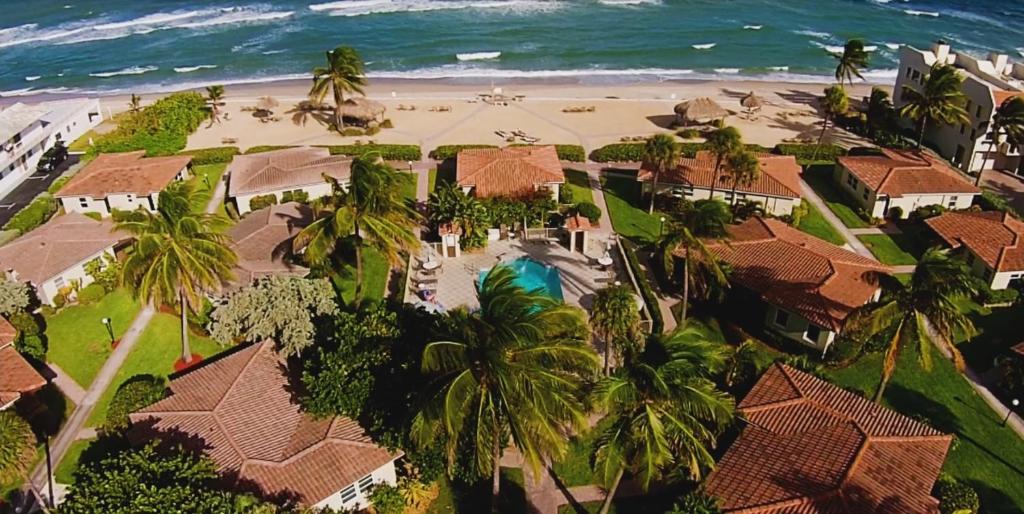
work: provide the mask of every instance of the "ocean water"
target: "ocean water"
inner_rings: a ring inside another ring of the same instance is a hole
[[[872,82],[890,82],[895,75],[899,44],[926,46],[940,37],[963,51],[982,54],[994,51],[1024,56],[1024,2],[1015,0],[361,0],[323,2],[287,0],[182,1],[176,0],[5,0],[0,18],[0,96],[13,96],[45,92],[142,92],[215,83],[225,84],[308,77],[310,69],[324,60],[323,52],[340,44],[352,45],[361,52],[371,77],[445,79],[482,82],[519,78],[548,78],[597,82],[680,79],[744,78],[769,80],[826,81],[835,64],[827,51],[840,49],[846,38],[863,37],[872,49],[872,65],[865,75]]]

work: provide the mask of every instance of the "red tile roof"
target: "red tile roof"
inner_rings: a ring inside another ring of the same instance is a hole
[[[459,186],[475,188],[475,195],[479,197],[512,196],[520,196],[532,193],[537,187],[553,183],[565,183],[565,177],[554,146],[527,146],[525,147],[509,147],[498,149],[467,149],[459,152],[457,158],[457,182]]]
[[[756,292],[766,301],[791,312],[795,312],[817,325],[838,331],[851,311],[869,302],[879,287],[874,278],[876,273],[889,273],[891,269],[874,261],[801,232],[779,221],[771,219],[752,218],[741,224],[729,227],[730,238],[726,241],[708,242],[708,248],[732,267],[730,280]],[[682,256],[681,250],[677,250],[677,255]]]
[[[74,197],[87,196],[96,199],[104,198],[109,195],[129,193],[141,196],[147,196],[161,191],[174,180],[181,170],[191,163],[191,156],[176,156],[144,158],[145,151],[123,153],[101,154],[88,164],[61,188],[55,197]]]
[[[566,219],[565,224],[566,230],[573,231],[584,230],[582,231],[590,230],[592,226],[588,218],[575,214]]]
[[[754,194],[788,198],[799,198],[801,194],[800,178],[801,168],[794,157],[770,154],[756,154],[762,171],[760,177],[749,186],[740,185],[736,191]],[[704,189],[710,189],[715,178],[716,157],[711,152],[701,151],[693,158],[681,158],[677,166],[668,170],[657,178],[660,184],[682,184]],[[714,188],[721,190],[731,190],[733,185],[728,173],[728,165],[724,161]],[[638,173],[638,180],[647,181],[653,179],[653,168],[645,162]]]
[[[980,194],[980,190],[972,184],[957,171],[938,159],[919,152],[883,149],[884,156],[848,156],[840,157],[838,162],[873,191],[893,197],[900,197],[904,195],[961,193],[966,194]]]
[[[229,184],[228,192],[230,196],[245,194],[256,194],[300,188],[324,183],[323,174],[327,175],[344,182],[350,178],[352,157],[338,155],[332,156],[327,148],[317,147],[300,147],[253,154],[235,156],[227,168]]]
[[[985,212],[948,212],[925,221],[947,244],[954,248],[965,246],[990,268],[1000,272],[1024,270],[1024,223],[1008,214],[996,211]]]
[[[291,202],[279,205],[273,205],[249,214],[226,232],[232,240],[232,246],[238,257],[234,285],[249,285],[253,280],[272,274],[284,274],[302,276],[308,273],[308,269],[295,263],[291,249],[292,239],[305,227],[313,221],[313,211],[308,207],[295,202]]]
[[[40,227],[0,247],[0,271],[12,270],[16,272],[18,281],[28,281],[37,286],[97,254],[129,238],[127,234],[114,231],[115,225],[108,219],[98,221],[79,213],[72,212],[52,219]]]
[[[37,390],[46,385],[46,381],[22,356],[13,346],[13,341],[18,332],[4,319],[0,317],[0,409],[18,399],[24,393],[29,393]]]
[[[938,501],[929,495],[942,467],[952,437],[804,372],[777,363],[768,369],[738,407],[748,425],[725,454],[706,482],[708,493],[721,499],[724,512],[751,514],[845,514],[862,513],[889,514],[930,514],[938,512]]]
[[[1014,97],[1020,96],[1024,96],[1024,92],[1018,91],[993,90],[994,105],[997,108],[1003,104],[1007,99]]]
[[[1016,353],[1022,357],[1024,357],[1024,342],[1021,342],[1011,347],[1011,351],[1012,351]]]
[[[130,415],[135,439],[166,438],[182,433],[185,444],[199,446],[227,476],[237,476],[240,485],[256,485],[265,496],[286,496],[306,506],[317,503],[400,456],[374,444],[354,420],[341,417],[318,419],[304,412],[294,399],[284,359],[275,350],[271,341],[246,347],[203,365],[171,380],[169,397]]]

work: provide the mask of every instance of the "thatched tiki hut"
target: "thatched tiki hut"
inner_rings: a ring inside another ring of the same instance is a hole
[[[742,98],[740,104],[746,110],[748,115],[758,111],[763,107],[766,102],[752,92]]]
[[[679,125],[704,124],[717,120],[722,119],[729,115],[729,112],[712,99],[706,97],[703,97],[683,102],[675,106],[676,120]]]
[[[382,122],[386,108],[382,103],[362,97],[357,97],[345,100],[341,107],[342,115],[345,119],[350,119],[355,121],[362,126],[366,126],[374,122]]]

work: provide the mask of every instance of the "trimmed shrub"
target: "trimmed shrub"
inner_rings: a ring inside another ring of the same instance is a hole
[[[1011,287],[999,290],[993,290],[984,280],[978,280],[978,286],[977,300],[984,305],[1002,305],[1016,303],[1020,297],[1020,292],[1018,289]]]
[[[188,135],[195,131],[208,116],[205,99],[198,92],[181,92],[168,95],[136,113],[129,113],[120,118],[116,129],[108,133],[97,136],[94,140],[94,145],[88,149],[87,155],[94,156],[100,153],[122,152],[140,150],[145,150],[147,156],[174,155],[185,147]]]
[[[83,215],[97,221],[102,221],[102,216],[100,213],[96,212],[83,212],[85,213],[80,213]]]
[[[36,440],[30,425],[12,409],[0,412],[0,483],[9,484],[21,479],[33,462],[36,454]]]
[[[839,157],[846,155],[847,151],[843,148],[836,145],[828,144],[818,145],[814,144],[796,143],[783,143],[775,146],[772,152],[777,154],[794,156],[800,164],[805,165],[814,162],[833,162]]]
[[[252,197],[249,204],[250,210],[258,210],[278,203],[277,197],[273,194],[268,194],[266,195],[260,195]]]
[[[192,156],[192,161],[193,165],[202,165],[226,163],[231,162],[234,156],[241,153],[238,147],[232,146],[218,147],[183,151],[179,154]]]
[[[38,335],[22,335],[17,338],[14,343],[14,347],[18,352],[39,362],[45,362],[47,350],[47,347],[43,339]]]
[[[309,199],[309,193],[303,190],[295,190],[293,191],[285,191],[282,195],[282,203],[293,202],[304,203],[308,203]]]
[[[564,183],[559,190],[559,196],[558,200],[560,204],[573,204],[573,190]]]
[[[645,143],[613,143],[594,150],[592,154],[592,159],[597,162],[638,162],[642,160]]]
[[[979,512],[980,508],[980,500],[976,491],[970,486],[945,475],[938,480],[935,489],[936,496],[940,502],[939,510],[943,514],[975,514]]]
[[[399,487],[382,483],[374,486],[368,498],[372,503],[374,511],[378,514],[401,514],[406,511],[406,501],[403,492]]]
[[[982,208],[982,210],[995,210],[1012,214],[1019,217],[1019,214],[1006,199],[990,191],[984,190],[980,196],[976,196],[974,203]]]
[[[356,137],[366,135],[367,131],[361,128],[355,127],[345,127],[339,132],[341,136],[346,137]]]
[[[4,230],[16,230],[20,234],[24,234],[41,225],[51,218],[57,209],[57,205],[53,198],[47,194],[42,194],[25,207],[16,213],[4,226]]]
[[[119,386],[109,406],[106,419],[101,427],[106,431],[118,431],[128,427],[128,414],[138,410],[160,400],[165,396],[166,386],[164,379],[151,375],[145,374],[133,376]]]
[[[457,145],[441,145],[429,152],[428,157],[431,159],[440,161],[455,158],[460,151],[468,149],[494,149],[499,147],[495,145],[481,144],[459,144]]]
[[[42,327],[38,319],[31,313],[23,311],[19,311],[10,315],[8,320],[13,327],[21,334],[28,335],[37,335],[43,332]]]
[[[77,294],[78,302],[82,304],[89,304],[98,301],[104,297],[107,292],[103,285],[95,282],[81,289]]]
[[[421,158],[421,150],[418,145],[398,144],[356,144],[354,145],[332,145],[327,147],[332,155],[345,155],[356,157],[375,152],[380,154],[384,160],[397,161],[419,161]]]
[[[925,206],[919,207],[910,213],[908,219],[915,222],[921,221],[938,216],[946,212],[946,208],[940,205],[929,205]],[[890,211],[891,212],[899,207],[893,207]]]
[[[677,131],[676,135],[684,139],[696,139],[701,137],[700,131],[696,129],[691,128],[689,129],[684,129]]]
[[[627,263],[635,276],[641,292],[652,320],[652,333],[659,334],[664,330],[664,320],[658,307],[657,297],[647,279],[647,276],[640,264],[636,252],[636,245],[632,241],[622,238],[620,241],[627,259]]]
[[[57,193],[71,178],[71,176],[63,176],[58,178],[47,187],[47,192],[52,195]]]
[[[586,218],[591,222],[598,222],[602,216],[602,212],[600,208],[594,204],[589,202],[581,202],[575,207],[578,214]]]
[[[248,154],[253,154],[266,152],[279,150],[293,148],[297,147],[293,145],[258,145],[249,148],[243,153]]]
[[[365,135],[371,136],[377,134],[381,131],[381,127],[378,125],[374,125],[369,127],[365,130]]]
[[[898,206],[894,206],[889,209],[887,216],[891,219],[895,220],[902,219],[904,212],[902,208]]]

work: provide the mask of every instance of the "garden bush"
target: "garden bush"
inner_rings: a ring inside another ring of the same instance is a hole
[[[401,514],[406,511],[406,503],[404,495],[401,489],[396,486],[384,483],[375,485],[369,496],[369,500],[372,502],[374,511],[378,514]]]
[[[897,220],[903,218],[904,212],[902,208],[898,206],[894,206],[889,209],[887,215],[890,219]]]
[[[71,178],[71,176],[63,176],[58,178],[47,187],[47,192],[52,195],[57,193]]]
[[[249,148],[243,153],[248,154],[253,154],[286,149],[292,148],[296,148],[296,146],[290,145],[258,145]]]
[[[914,222],[917,222],[938,216],[946,212],[946,208],[940,205],[929,205],[925,206],[919,207],[910,213],[908,219]],[[889,211],[897,208],[895,207]]]
[[[265,195],[260,195],[252,197],[249,204],[250,210],[258,210],[278,203],[277,197],[273,194],[267,194]]]
[[[495,145],[481,144],[456,144],[454,145],[441,145],[429,152],[428,157],[431,159],[440,161],[455,158],[460,151],[470,149],[494,149],[499,147]]]
[[[102,221],[103,218],[101,213],[95,212],[83,212],[81,214],[87,217],[96,221]]]
[[[37,335],[21,335],[15,340],[14,345],[15,349],[20,353],[33,359],[39,362],[46,362],[47,345],[41,336]]]
[[[374,125],[369,127],[365,130],[365,135],[371,136],[377,134],[381,131],[381,127],[378,125]]]
[[[16,213],[4,226],[4,230],[15,230],[20,234],[24,234],[41,225],[51,218],[58,208],[56,202],[49,194],[42,194],[25,207]]]
[[[181,155],[188,155],[192,156],[192,165],[202,165],[226,163],[231,162],[234,156],[241,153],[238,147],[232,146],[217,147],[182,151]]]
[[[77,299],[80,304],[90,304],[98,301],[104,297],[107,292],[103,285],[95,282],[81,289],[77,294]]]
[[[1009,213],[1019,217],[1019,214],[1006,199],[990,191],[983,191],[981,195],[975,197],[975,204],[979,206],[985,211],[994,210]]]
[[[943,474],[935,485],[935,493],[940,502],[939,510],[943,514],[977,514],[980,510],[980,500],[977,493],[972,487]]]
[[[308,203],[309,199],[309,193],[303,190],[295,190],[293,191],[285,191],[282,195],[281,203],[293,202],[304,203]]]
[[[380,128],[386,129],[390,129],[394,127],[392,120],[388,118],[383,120],[380,125]]]
[[[685,129],[679,130],[676,134],[680,137],[684,139],[696,139],[701,137],[701,134],[699,130],[691,128]]]
[[[379,154],[384,160],[395,161],[419,161],[421,158],[421,150],[418,145],[398,144],[355,144],[353,145],[332,145],[327,147],[332,155],[344,155],[356,157],[375,152]]]
[[[1011,287],[999,290],[993,290],[986,281],[978,280],[978,289],[977,300],[984,305],[1002,305],[1016,303],[1020,298],[1020,292],[1018,289]]]
[[[602,212],[600,208],[594,204],[589,202],[581,202],[575,207],[578,214],[588,219],[590,222],[595,223],[599,221],[602,215]]]
[[[8,320],[13,327],[17,330],[19,334],[28,335],[37,335],[43,332],[42,325],[37,317],[31,313],[24,311],[11,313]]]
[[[106,431],[118,431],[128,427],[128,414],[147,406],[163,398],[166,390],[165,379],[151,375],[145,374],[133,376],[119,386],[108,408],[106,419],[101,427]]]
[[[627,263],[632,271],[636,279],[652,320],[652,332],[655,334],[660,334],[664,327],[664,320],[661,315],[657,298],[649,282],[636,254],[636,245],[632,241],[622,238],[620,241],[627,259]]]
[[[559,190],[559,203],[567,205],[573,203],[573,190],[565,185],[563,185]]]
[[[30,425],[12,409],[9,410],[0,411],[0,483],[5,484],[14,483],[22,478],[36,457],[36,440]]]
[[[637,162],[642,160],[645,143],[613,143],[594,150],[592,154],[592,159],[597,162],[607,163],[608,162]]]
[[[184,149],[188,135],[195,131],[208,116],[205,99],[198,92],[181,92],[168,95],[136,113],[125,114],[119,121],[116,129],[108,133],[97,136],[94,140],[94,145],[88,149],[87,155],[93,156],[99,153],[122,152],[140,150],[145,150],[147,156],[173,155]]]
[[[828,144],[821,145],[819,150],[819,145],[807,143],[783,143],[775,146],[772,151],[777,154],[794,156],[800,164],[805,165],[814,162],[833,162],[839,157],[843,156],[847,153],[845,149],[836,145]]]
[[[344,137],[356,137],[366,135],[367,131],[361,128],[355,127],[346,127],[338,132]]]

